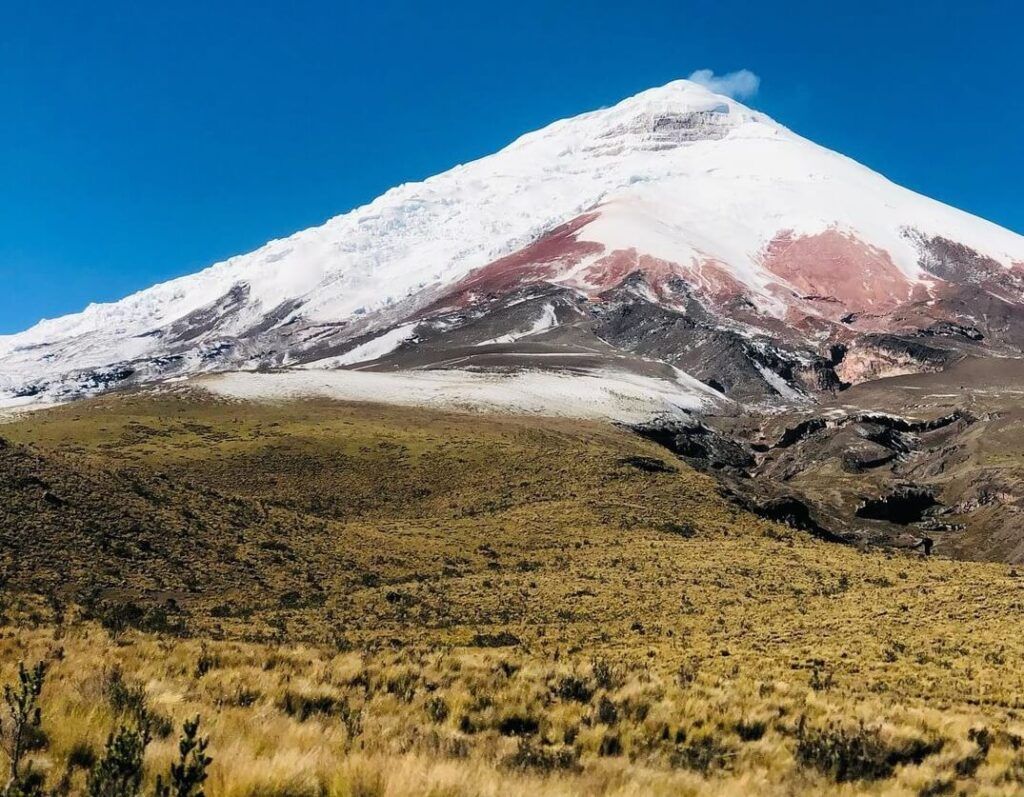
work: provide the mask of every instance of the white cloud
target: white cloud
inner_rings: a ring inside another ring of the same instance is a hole
[[[760,85],[760,77],[746,68],[721,75],[717,75],[710,69],[702,69],[694,72],[689,76],[689,80],[701,84],[713,92],[738,99],[750,98],[756,94]]]

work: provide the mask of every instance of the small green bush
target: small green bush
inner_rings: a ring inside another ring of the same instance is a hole
[[[117,731],[109,736],[102,756],[91,769],[87,781],[87,793],[89,797],[138,797],[144,776],[143,756],[150,739],[145,731],[122,725]]]
[[[450,711],[448,704],[442,697],[436,696],[428,700],[425,706],[425,710],[430,720],[436,724],[441,724],[448,718]]]

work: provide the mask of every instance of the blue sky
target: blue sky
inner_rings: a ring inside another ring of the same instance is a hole
[[[1024,233],[1023,62],[1020,39],[1024,15],[1012,2],[727,2],[588,2],[442,3],[266,2],[14,2],[0,4],[0,334],[193,271],[363,204],[396,183],[419,179],[495,150],[523,132],[706,68],[721,73],[746,68],[760,76],[760,91],[748,102],[800,133],[876,168],[898,182]]]

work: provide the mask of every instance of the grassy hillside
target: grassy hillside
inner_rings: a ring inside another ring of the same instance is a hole
[[[1024,601],[1024,581],[1013,568],[871,552],[825,543],[744,514],[720,497],[713,482],[624,430],[574,421],[486,417],[311,401],[274,405],[219,403],[188,396],[110,397],[32,415],[1,427],[5,627],[0,647],[5,682],[19,660],[52,662],[41,700],[46,743],[32,754],[55,782],[67,770],[70,792],[82,788],[89,759],[125,712],[117,682],[137,683],[161,725],[200,713],[214,756],[208,795],[499,794],[1013,794],[1024,788],[1024,642],[1016,631]],[[148,746],[150,778],[175,752],[171,735]]]

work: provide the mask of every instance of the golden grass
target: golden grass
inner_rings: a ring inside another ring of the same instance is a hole
[[[744,514],[721,499],[713,482],[675,462],[676,472],[647,473],[624,462],[630,455],[670,459],[658,448],[613,428],[572,422],[490,418],[311,402],[273,407],[160,398],[80,404],[3,428],[5,438],[32,442],[45,454],[71,438],[95,467],[158,469],[183,485],[198,482],[280,512],[275,559],[260,560],[251,581],[183,594],[189,638],[133,632],[111,635],[73,607],[59,626],[44,603],[8,589],[0,656],[5,681],[19,660],[53,662],[42,704],[49,746],[38,753],[39,765],[61,774],[72,746],[86,739],[96,750],[117,721],[105,684],[114,666],[145,687],[150,709],[177,722],[199,713],[212,742],[208,795],[608,795],[1017,794],[1024,788],[1024,639],[1016,632],[1024,603],[1024,580],[1009,566],[924,559],[826,544]],[[150,774],[163,769],[174,753],[174,737],[154,741],[147,761]],[[295,600],[280,597],[297,570],[305,586]],[[248,544],[240,527],[240,558]],[[138,600],[155,599],[140,586]]]
[[[51,668],[43,698],[44,724],[50,745],[36,760],[45,771],[63,773],[70,749],[85,740],[98,752],[105,735],[118,721],[103,685],[114,667],[144,686],[151,711],[179,720],[200,713],[214,759],[208,795],[257,795],[744,794],[922,794],[956,788],[970,793],[1015,794],[1022,788],[1024,727],[1015,708],[975,699],[935,699],[916,695],[914,670],[903,658],[889,663],[892,685],[862,678],[857,666],[813,675],[788,663],[785,646],[748,665],[720,655],[695,656],[689,648],[660,640],[634,646],[633,656],[528,646],[494,649],[419,645],[395,651],[336,652],[304,646],[164,639],[132,632],[115,642],[94,625],[74,623],[55,634],[54,627],[7,629],[0,646],[8,679],[15,659],[49,659]],[[875,729],[892,754],[926,744],[924,759],[895,766],[891,777],[840,784],[796,757],[801,725],[819,731],[835,723],[852,732]],[[164,770],[174,754],[173,737],[153,742],[146,762],[151,772]],[[994,741],[981,757],[971,731],[986,728]],[[522,760],[521,744],[540,753]],[[941,680],[943,667],[929,673]]]

